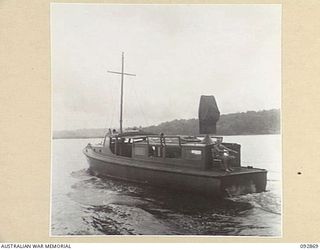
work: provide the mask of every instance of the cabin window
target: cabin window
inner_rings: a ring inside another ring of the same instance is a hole
[[[197,160],[201,160],[202,158],[202,150],[196,149],[187,149],[186,152],[186,159]]]

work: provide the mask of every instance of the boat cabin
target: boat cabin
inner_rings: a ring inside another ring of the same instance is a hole
[[[118,135],[106,136],[104,142],[104,147],[109,147],[112,154],[118,155],[124,157],[129,157],[134,159],[147,160],[153,160],[151,161],[184,166],[188,166],[192,168],[205,169],[209,169],[215,166],[219,166],[222,161],[214,157],[213,150],[214,142],[219,139],[222,140],[222,137],[211,137],[213,143],[207,144],[195,137],[171,136],[164,136],[163,134],[157,135],[136,135],[120,134]],[[236,144],[228,144],[228,147],[239,152],[240,152],[240,145]],[[240,166],[240,154],[233,165]],[[109,137],[109,141],[108,143],[107,137]]]

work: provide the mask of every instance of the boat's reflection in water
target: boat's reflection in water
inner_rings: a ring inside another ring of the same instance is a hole
[[[81,205],[82,215],[82,221],[90,228],[91,234],[118,235],[235,235],[257,235],[254,231],[261,231],[261,222],[259,227],[255,221],[251,221],[252,216],[257,219],[258,218],[256,209],[252,200],[244,198],[226,199],[217,199],[205,197],[199,195],[176,192],[168,190],[111,179],[103,179],[91,176],[84,170],[71,173],[78,181],[72,187],[72,191],[68,196],[74,201]],[[268,235],[268,231],[262,231],[262,235]],[[263,196],[267,194],[259,194]]]

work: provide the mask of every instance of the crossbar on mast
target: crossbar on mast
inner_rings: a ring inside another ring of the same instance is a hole
[[[121,72],[110,71],[106,71],[109,73],[122,74]],[[136,76],[135,74],[125,73],[123,73],[123,75]]]
[[[125,73],[124,70],[124,52],[122,52],[122,63],[121,72],[112,71],[108,71],[108,73],[120,74],[121,76],[121,89],[120,106],[120,133],[123,133],[122,125],[123,121],[123,91],[124,75],[132,76],[136,76],[135,74]]]

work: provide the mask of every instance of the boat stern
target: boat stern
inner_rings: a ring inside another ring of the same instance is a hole
[[[225,176],[225,177],[221,179],[221,191],[227,195],[225,196],[235,196],[247,194],[252,193],[257,193],[266,191],[267,177],[267,171],[262,169],[249,173],[243,173],[232,175]]]

